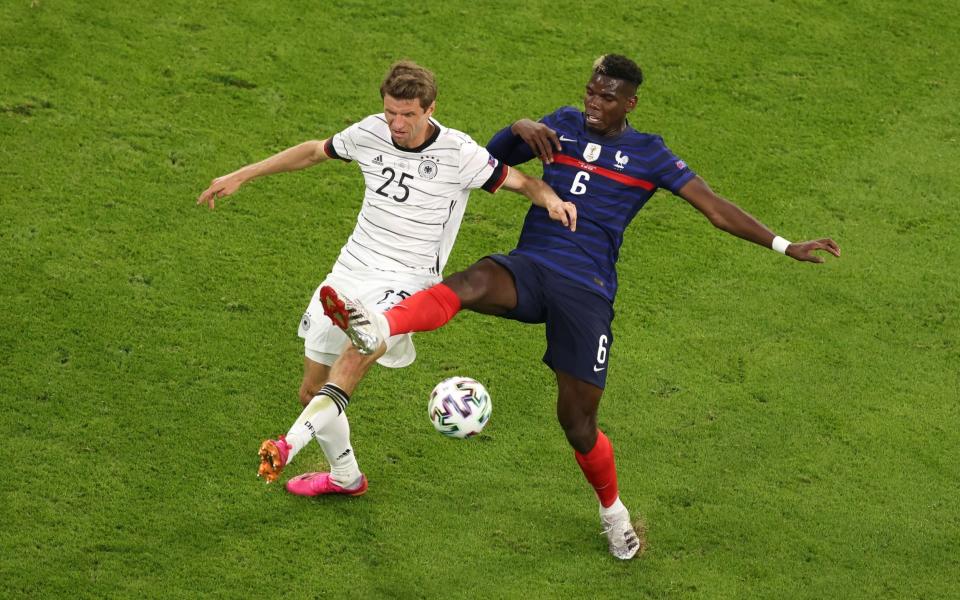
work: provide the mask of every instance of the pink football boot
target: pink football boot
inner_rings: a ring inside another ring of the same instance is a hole
[[[359,496],[365,493],[368,487],[367,477],[361,474],[359,485],[352,489],[343,488],[332,481],[328,472],[309,472],[290,479],[286,484],[287,491],[293,494],[301,496],[314,496],[332,494],[338,494],[352,496]]]

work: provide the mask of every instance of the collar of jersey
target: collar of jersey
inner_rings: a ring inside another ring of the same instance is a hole
[[[585,113],[581,112],[580,114],[581,120],[581,125],[584,136],[590,141],[602,144],[609,144],[617,141],[632,131],[633,131],[628,119],[626,120],[624,129],[615,136],[604,136],[593,133],[586,127]]]
[[[391,142],[395,148],[401,151],[411,153],[419,153],[434,143],[437,139],[440,133],[440,125],[432,119],[430,119],[430,123],[434,126],[434,131],[429,138],[427,138],[423,144],[415,148],[407,148],[399,146],[393,139],[392,137],[390,138]]]

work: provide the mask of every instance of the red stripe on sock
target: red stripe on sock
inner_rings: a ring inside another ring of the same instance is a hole
[[[395,335],[411,332],[430,331],[438,328],[450,321],[461,308],[460,299],[452,289],[442,283],[421,291],[407,298],[383,313],[390,327],[390,335]]]
[[[603,507],[609,507],[616,501],[618,494],[617,477],[612,444],[602,431],[598,431],[597,440],[593,449],[585,455],[575,451],[575,457],[586,478],[594,489]]]

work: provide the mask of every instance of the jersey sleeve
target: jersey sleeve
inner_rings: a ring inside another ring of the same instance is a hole
[[[668,190],[675,194],[688,182],[696,176],[695,172],[689,168],[685,162],[674,154],[665,144],[661,138],[657,137],[658,151],[655,155],[656,159],[652,177],[657,186]]]
[[[506,164],[512,166],[526,162],[532,159],[534,156],[532,149],[518,136],[511,131],[511,125],[497,132],[489,141],[486,147],[492,156]]]
[[[472,189],[481,188],[490,193],[495,193],[505,180],[507,173],[507,166],[495,157],[485,148],[478,145],[473,140],[469,140],[460,145],[460,181],[463,189]]]
[[[355,159],[357,151],[356,139],[360,129],[360,123],[355,123],[346,129],[330,137],[324,146],[323,150],[329,157],[349,162]]]
[[[535,158],[534,150],[520,137],[513,133],[511,125],[500,130],[491,138],[486,147],[494,157],[511,166],[521,164]],[[553,129],[557,128],[556,124],[563,112],[570,110],[575,110],[570,107],[564,107],[541,118],[539,122]]]
[[[564,106],[545,116],[540,119],[539,122],[544,124],[552,129],[556,130],[558,123],[565,114],[571,111],[580,112],[570,107]]]

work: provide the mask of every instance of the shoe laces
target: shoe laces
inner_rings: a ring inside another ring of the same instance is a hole
[[[639,537],[629,519],[629,515],[623,518],[619,518],[612,522],[603,521],[605,526],[601,534],[606,536],[611,543],[619,547],[628,547],[634,542],[639,543]]]

